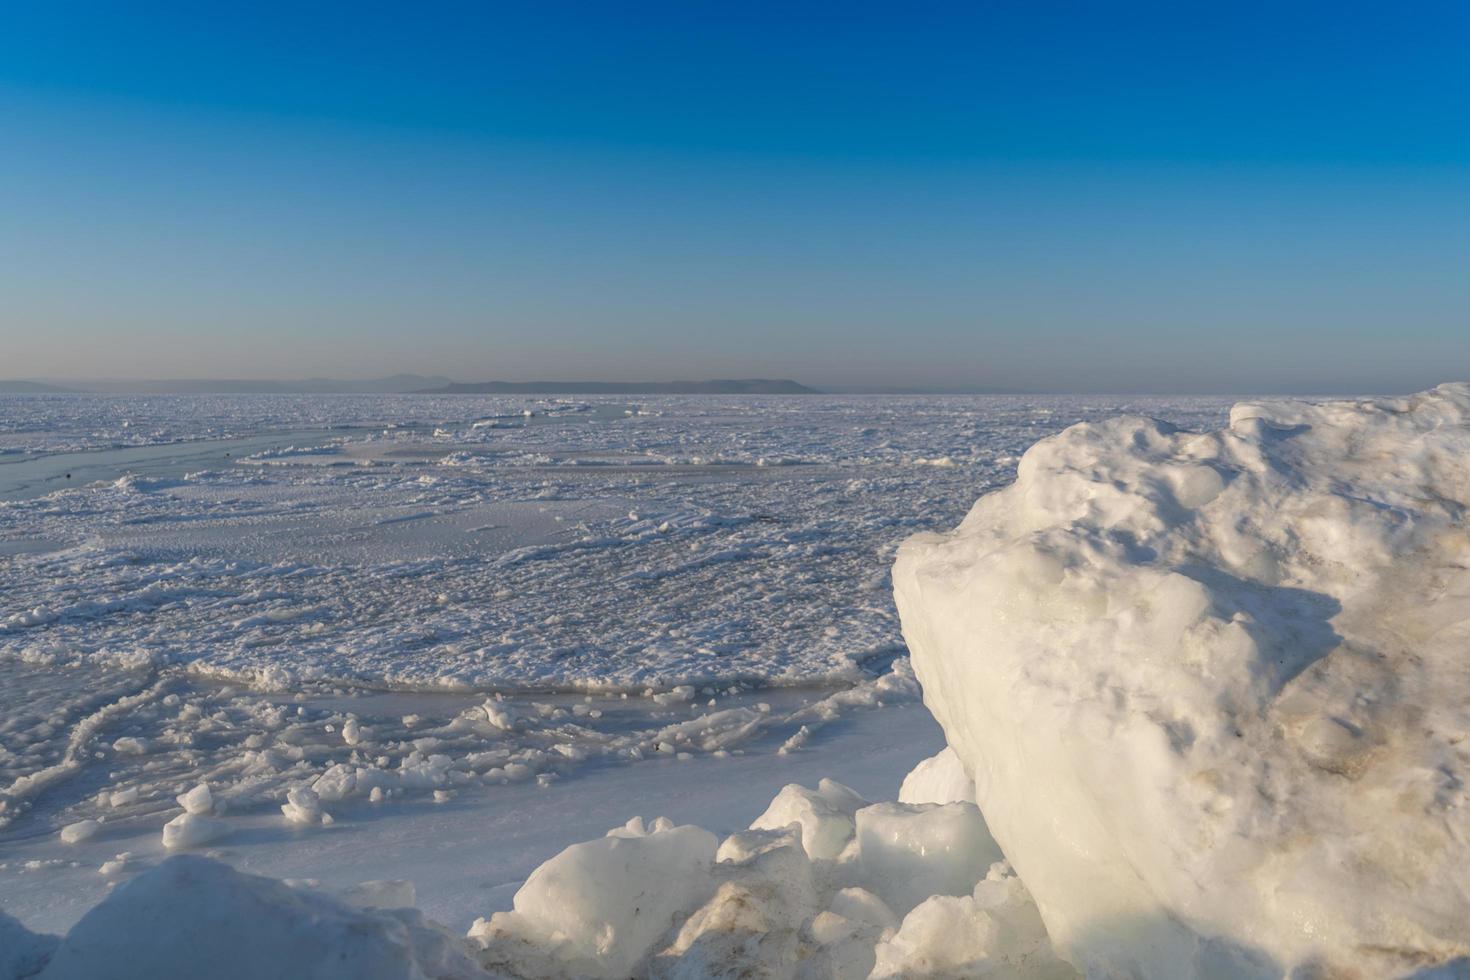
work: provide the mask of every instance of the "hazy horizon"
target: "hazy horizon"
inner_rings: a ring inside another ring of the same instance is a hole
[[[1470,375],[1470,91],[1462,83],[1470,13],[1448,2],[1376,11],[1322,4],[1204,9],[1065,8],[1044,4],[893,15],[892,9],[659,4],[623,12],[595,5],[206,10],[166,2],[120,8],[83,3],[10,9],[0,16],[0,115],[10,136],[0,162],[0,277],[5,378],[370,378],[405,372],[469,380],[790,378],[815,387],[981,388],[1089,392],[1394,392]]]
[[[559,386],[569,384],[630,384],[709,383],[732,380],[751,381],[791,381],[812,389],[814,394],[933,395],[1140,396],[1273,396],[1342,397],[1411,394],[1463,379],[1448,377],[1420,384],[1395,386],[1355,387],[1345,384],[1322,384],[1298,388],[1245,387],[1241,388],[1211,387],[1136,389],[1096,387],[1056,388],[1047,387],[1029,388],[978,385],[866,384],[859,383],[809,384],[800,378],[635,377],[627,378],[552,376],[529,378],[463,378],[440,374],[424,375],[396,372],[376,377],[317,376],[296,378],[227,376],[189,377],[10,377],[0,378],[0,394],[8,383],[37,383],[92,394],[230,394],[228,386],[254,384],[283,386],[282,394],[334,393],[325,388],[314,391],[293,390],[290,386],[317,384],[342,386],[341,393],[369,394],[375,391],[386,394],[418,393],[447,385],[493,382],[520,385],[543,383]],[[353,388],[402,378],[416,378],[424,384],[391,389]],[[234,393],[251,394],[272,392],[241,389]],[[579,394],[549,389],[541,394]],[[497,393],[506,395],[539,393],[535,391]]]

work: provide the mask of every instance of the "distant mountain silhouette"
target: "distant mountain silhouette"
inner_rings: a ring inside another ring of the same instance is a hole
[[[779,379],[719,379],[704,381],[646,382],[593,382],[559,381],[453,383],[419,392],[426,394],[613,394],[624,395],[647,394],[818,394],[817,390],[791,380]]]

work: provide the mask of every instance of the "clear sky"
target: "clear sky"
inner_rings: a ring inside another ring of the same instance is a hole
[[[1362,3],[890,3],[616,2],[90,3],[50,0],[0,7],[0,377],[360,377],[410,370],[473,379],[789,376],[812,384],[980,386],[1046,390],[1178,391],[1403,390],[1470,375],[1470,3]]]

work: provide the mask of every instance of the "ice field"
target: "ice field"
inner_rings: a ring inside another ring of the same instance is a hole
[[[11,399],[6,417],[4,615],[0,623],[0,979],[33,977],[644,978],[782,977],[788,980],[1375,977],[1470,977],[1466,638],[1470,636],[1470,385],[1448,385],[1410,397],[1320,402],[971,398],[662,399],[639,403],[457,399]]]
[[[38,928],[61,930],[109,886],[162,856],[161,828],[181,812],[174,796],[205,780],[225,836],[212,845],[243,866],[340,882],[412,875],[414,861],[354,848],[356,842],[454,836],[443,824],[536,804],[541,834],[509,864],[502,887],[565,844],[639,812],[665,781],[712,802],[660,810],[717,825],[729,765],[779,789],[782,770],[836,775],[875,795],[943,742],[918,702],[893,608],[889,571],[898,542],[915,531],[953,526],[981,491],[1008,482],[1025,447],[1075,421],[1139,410],[1198,427],[1220,422],[1224,401],[985,397],[662,398],[639,401],[407,396],[253,397],[0,397],[0,906]],[[447,869],[418,883],[421,904],[461,926],[463,882]],[[283,819],[290,792],[315,788],[320,811]],[[578,815],[591,785],[600,804],[590,825]],[[133,856],[104,876],[96,870],[124,851]],[[889,729],[914,733],[909,746],[884,738]],[[880,748],[895,758],[856,763]]]

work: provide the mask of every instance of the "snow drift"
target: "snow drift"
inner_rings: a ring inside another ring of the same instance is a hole
[[[1107,976],[1403,976],[1470,955],[1470,810],[1464,808],[1470,714],[1470,385],[1447,385],[1414,397],[1369,401],[1240,403],[1225,430],[1197,435],[1138,416],[1078,425],[1035,445],[1022,458],[1014,485],[980,499],[954,533],[916,535],[901,547],[894,571],[895,598],[926,702],[975,781],[977,799],[1001,847],[1033,895],[1057,947],[1078,965]]]
[[[196,856],[176,856],[128,881],[84,916],[63,939],[29,934],[0,915],[0,978],[37,976],[43,980],[80,980],[103,977],[113,980],[156,980],[165,976],[252,980],[267,977],[311,977],[320,980],[462,980],[485,975],[468,956],[462,941],[427,921],[413,908],[361,908],[320,892],[290,887],[281,881],[237,872],[223,863]]]

